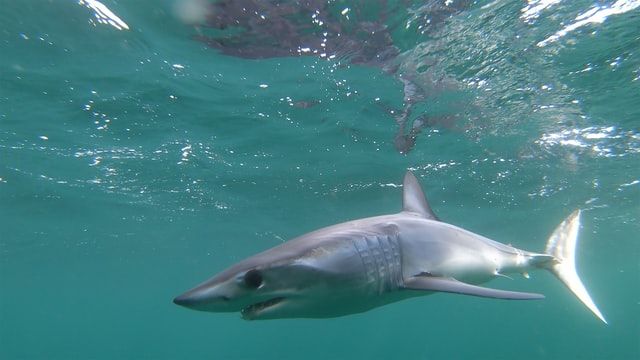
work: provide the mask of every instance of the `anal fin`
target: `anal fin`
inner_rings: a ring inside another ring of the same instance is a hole
[[[404,281],[404,289],[445,292],[482,297],[515,300],[524,300],[543,299],[545,295],[533,293],[519,292],[500,290],[473,285],[456,280],[452,278],[425,276],[414,276]]]

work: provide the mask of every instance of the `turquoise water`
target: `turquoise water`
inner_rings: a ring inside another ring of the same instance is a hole
[[[169,359],[192,358],[231,359],[385,359],[631,359],[640,357],[640,224],[640,4],[636,1],[483,1],[456,9],[432,26],[426,22],[434,8],[415,2],[406,9],[394,5],[386,21],[398,55],[379,64],[356,65],[346,54],[329,60],[320,56],[245,58],[224,54],[196,39],[215,30],[186,22],[203,20],[183,13],[197,2],[147,1],[2,1],[0,6],[0,359]],[[584,210],[577,260],[580,274],[610,324],[601,324],[550,274],[538,272],[530,278],[496,279],[490,287],[545,293],[545,301],[512,302],[442,294],[403,301],[357,315],[327,320],[243,321],[238,314],[199,313],[173,305],[173,297],[237,261],[307,231],[350,219],[394,212],[401,208],[401,178],[408,167],[419,177],[436,213],[445,221],[522,249],[541,251],[551,230],[576,207]],[[422,113],[433,120],[415,136],[415,145],[402,155],[397,148],[398,114],[411,108],[405,135]],[[364,3],[339,1],[331,5],[338,15],[356,17]],[[422,89],[422,97],[411,102],[403,78]]]

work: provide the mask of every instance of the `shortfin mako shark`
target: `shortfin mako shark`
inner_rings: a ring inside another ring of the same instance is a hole
[[[530,252],[497,242],[442,221],[432,211],[415,176],[409,170],[404,177],[403,194],[403,210],[399,213],[355,220],[327,227],[308,233],[239,262],[205,282],[175,298],[174,303],[196,310],[212,312],[240,312],[243,318],[248,320],[290,318],[329,318],[364,312],[377,307],[408,298],[442,292],[501,299],[524,300],[545,298],[542,294],[499,290],[477,285],[509,273],[521,273],[527,277],[530,270],[546,269],[562,281],[592,313],[605,323],[605,319],[591,298],[576,272],[575,253],[580,222],[580,211],[576,210],[556,228],[548,240],[544,254]]]

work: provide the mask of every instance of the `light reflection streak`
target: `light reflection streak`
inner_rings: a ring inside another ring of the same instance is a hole
[[[79,0],[78,4],[85,6],[90,9],[94,11],[94,14],[98,22],[103,24],[107,24],[112,26],[119,30],[129,30],[129,26],[115,14],[103,4],[96,0]]]
[[[633,10],[640,7],[640,0],[619,0],[610,6],[595,6],[583,13],[577,16],[574,22],[566,26],[546,39],[537,43],[537,47],[543,47],[560,39],[572,31],[589,24],[602,24],[609,16],[622,14]]]
[[[527,6],[521,10],[522,13],[520,17],[522,19],[526,22],[531,23],[540,16],[541,12],[551,7],[556,4],[560,3],[563,0],[529,0]]]
[[[595,156],[608,157],[621,157],[629,154],[640,153],[640,135],[632,131],[624,131],[612,126],[603,127],[601,126],[591,126],[584,128],[565,129],[560,131],[543,134],[536,142],[540,146],[545,149],[550,149],[557,146],[588,150]]]

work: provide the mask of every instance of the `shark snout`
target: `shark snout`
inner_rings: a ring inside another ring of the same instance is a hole
[[[205,296],[201,296],[197,294],[193,294],[189,292],[187,292],[173,299],[173,302],[178,305],[193,308],[209,303],[216,299],[212,299]],[[218,296],[217,300],[221,302],[225,302],[229,300],[229,298],[225,296]]]
[[[174,298],[173,301],[175,304],[196,310],[209,311],[235,311],[229,309],[230,297],[222,290],[220,285],[214,285],[204,284],[188,291]]]
[[[194,308],[207,302],[208,298],[201,294],[191,291],[189,291],[174,298],[173,302],[178,305],[183,306],[190,308]]]

